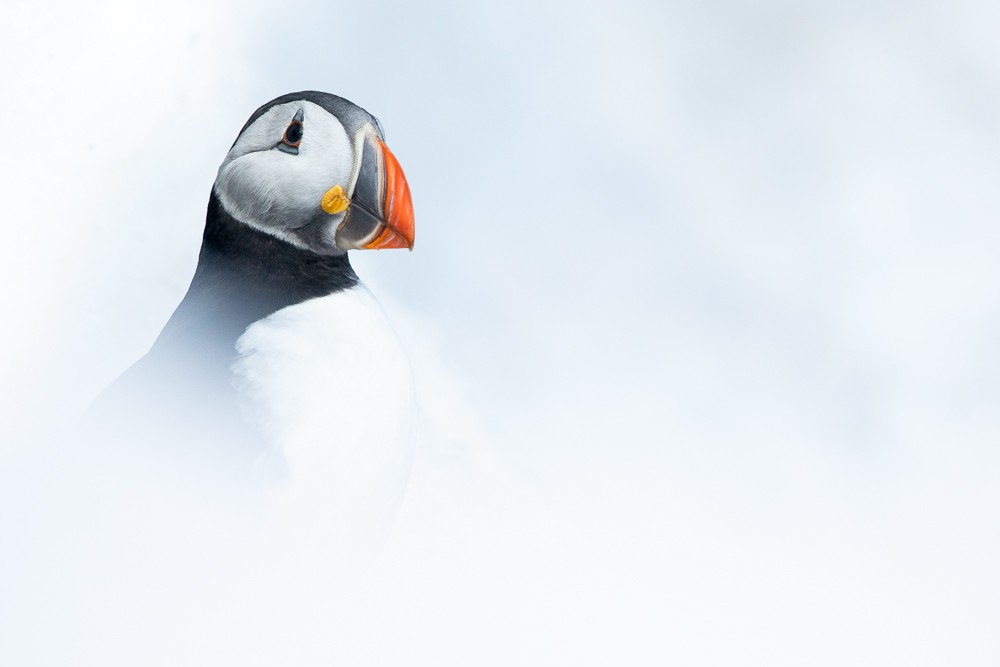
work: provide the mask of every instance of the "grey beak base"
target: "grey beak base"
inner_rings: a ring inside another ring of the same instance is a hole
[[[359,173],[344,222],[340,226],[336,235],[336,246],[343,250],[362,248],[366,242],[370,240],[384,224],[385,216],[383,209],[385,182],[384,158],[374,133],[368,133],[362,144],[362,155]]]

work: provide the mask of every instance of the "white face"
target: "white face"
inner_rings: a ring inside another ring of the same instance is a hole
[[[272,107],[242,133],[220,167],[214,189],[223,206],[236,220],[302,248],[326,254],[340,253],[335,244],[335,233],[345,214],[328,214],[321,207],[322,195],[339,184],[350,194],[356,173],[354,142],[336,117],[312,102],[297,101]],[[289,126],[301,109],[302,136],[296,154],[278,148]]]

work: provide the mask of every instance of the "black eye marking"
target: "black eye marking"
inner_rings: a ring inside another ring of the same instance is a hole
[[[304,116],[303,109],[300,108],[285,131],[281,140],[276,147],[282,151],[291,154],[298,154],[298,148],[301,142],[304,132],[303,120]]]

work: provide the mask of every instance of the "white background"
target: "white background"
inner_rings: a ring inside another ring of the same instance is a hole
[[[439,3],[303,2],[6,3],[0,13],[2,239],[0,245],[2,501],[12,516],[32,498],[33,442],[68,427],[100,389],[145,351],[182,296],[193,271],[214,173],[245,119],[259,104],[286,92],[311,88],[341,94],[378,115],[411,184],[418,224],[415,251],[355,254],[354,266],[388,309],[413,363],[426,422],[409,495],[369,600],[350,626],[359,664],[634,665],[994,665],[1000,658],[1000,346],[1000,8],[987,2],[901,2]]]

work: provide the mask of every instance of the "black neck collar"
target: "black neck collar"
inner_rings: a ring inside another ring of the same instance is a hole
[[[249,325],[285,307],[353,287],[359,283],[346,255],[324,256],[294,246],[235,220],[225,209],[213,192],[210,199],[198,265],[189,290],[161,334],[161,339],[178,338],[202,348],[213,341],[230,347]]]
[[[200,273],[204,276],[235,278],[244,286],[254,285],[254,291],[270,294],[277,292],[282,293],[288,301],[288,305],[348,288],[357,284],[358,279],[351,266],[346,253],[337,256],[321,255],[295,246],[235,220],[227,211],[213,192],[210,199],[199,262],[195,277],[197,283]]]

